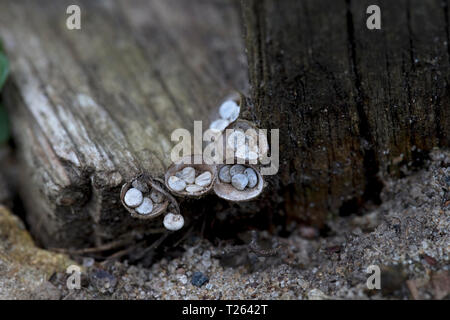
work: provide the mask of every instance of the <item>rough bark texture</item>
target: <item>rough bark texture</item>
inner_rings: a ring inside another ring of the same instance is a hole
[[[161,178],[170,162],[171,132],[177,128],[192,129],[194,120],[208,120],[208,115],[231,89],[245,89],[247,81],[238,7],[236,3],[227,0],[163,1],[14,1],[0,0],[0,37],[11,60],[11,76],[4,92],[4,100],[9,112],[22,166],[22,196],[27,205],[29,225],[44,245],[55,247],[100,245],[131,233],[136,234],[149,229],[153,222],[145,222],[131,218],[120,204],[119,195],[121,184],[140,172],[144,171]],[[67,30],[66,25],[66,9],[71,3],[81,6],[81,30]],[[162,227],[160,218],[157,222]]]
[[[243,0],[242,5],[245,28],[252,102],[246,116],[264,128],[280,128],[280,171],[274,185],[285,199],[282,206],[289,216],[321,225],[328,213],[353,211],[368,201],[379,202],[380,178],[383,174],[398,174],[398,167],[403,164],[414,165],[422,160],[432,147],[449,147],[450,119],[449,91],[450,71],[449,9],[447,1],[436,0],[422,1],[377,1],[381,9],[382,30],[369,30],[366,26],[366,10],[372,1],[278,0]]]

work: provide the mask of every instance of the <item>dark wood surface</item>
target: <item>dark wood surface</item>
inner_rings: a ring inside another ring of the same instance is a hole
[[[265,128],[280,128],[281,161],[279,179],[275,181],[279,196],[285,197],[281,207],[289,216],[322,225],[329,213],[352,213],[369,203],[379,203],[379,193],[382,187],[381,178],[389,174],[399,177],[399,167],[406,165],[413,167],[423,161],[432,147],[449,147],[450,115],[449,93],[450,69],[449,13],[447,0],[376,1],[381,9],[381,30],[369,30],[366,26],[366,10],[372,1],[280,0],[243,0],[245,29],[253,107],[246,116]]]

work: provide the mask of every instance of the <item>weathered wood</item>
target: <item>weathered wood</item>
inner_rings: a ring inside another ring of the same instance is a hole
[[[18,146],[23,169],[21,181],[22,195],[27,205],[29,223],[34,233],[47,246],[57,247],[98,245],[120,237],[144,232],[154,223],[132,219],[120,204],[119,195],[121,184],[142,171],[161,178],[170,162],[171,132],[177,128],[192,129],[194,120],[208,120],[209,115],[223,97],[233,89],[245,89],[247,82],[237,3],[225,0],[203,1],[143,1],[5,1],[0,2],[0,37],[11,60],[11,76],[4,92],[5,103],[10,113],[14,138]],[[66,9],[71,3],[81,6],[81,30],[67,30],[66,25]]]
[[[256,122],[261,128],[280,128],[280,173],[273,183],[278,192],[265,194],[284,198],[277,210],[286,211],[290,217],[305,220],[321,225],[329,213],[352,211],[369,201],[378,203],[381,186],[380,175],[398,172],[399,165],[421,162],[434,146],[448,147],[450,143],[450,115],[449,94],[450,68],[449,13],[447,0],[378,1],[382,14],[382,30],[370,30],[366,29],[366,10],[372,1],[280,0],[242,0],[250,78],[252,103],[245,114],[247,118]]]

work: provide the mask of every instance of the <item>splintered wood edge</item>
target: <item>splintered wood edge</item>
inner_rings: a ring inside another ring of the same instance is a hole
[[[250,201],[258,197],[262,192],[264,188],[264,180],[262,176],[259,171],[258,167],[250,164],[241,164],[247,167],[252,168],[256,172],[258,179],[257,185],[253,188],[249,189],[245,189],[241,191],[234,188],[231,183],[223,183],[218,176],[213,188],[216,195],[221,198],[230,201],[237,202],[241,202]],[[219,165],[217,171],[219,172],[222,167],[229,164],[221,164],[223,165]],[[232,166],[233,164],[230,164]],[[239,163],[234,163],[235,164]]]
[[[215,183],[217,179],[217,169],[216,165],[211,165],[204,163],[198,164],[194,164],[194,160],[203,161],[203,157],[200,155],[191,155],[189,156],[185,156],[175,163],[172,163],[166,172],[165,177],[165,185],[168,190],[172,193],[178,196],[183,197],[201,197],[211,192]],[[197,171],[202,171],[202,173],[206,171],[210,171],[212,176],[211,183],[205,189],[199,192],[195,192],[191,193],[184,191],[178,192],[169,187],[168,180],[171,176],[173,176],[179,171],[187,167],[193,167]],[[184,163],[187,159],[191,163]]]

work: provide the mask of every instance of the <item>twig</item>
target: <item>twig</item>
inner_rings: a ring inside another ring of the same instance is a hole
[[[245,245],[240,245],[229,247],[222,249],[222,253],[221,254],[222,256],[232,254],[234,254],[238,252],[243,251],[251,252],[255,254],[259,257],[267,257],[276,256],[282,247],[281,245],[275,248],[271,249],[261,249],[257,243],[258,241],[258,236],[257,232],[253,230],[251,233],[252,238],[249,244]]]
[[[111,250],[129,243],[131,242],[128,240],[118,240],[95,247],[78,249],[53,248],[51,248],[48,250],[60,253],[70,254],[75,255],[80,255],[89,253],[93,253]]]

